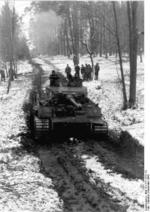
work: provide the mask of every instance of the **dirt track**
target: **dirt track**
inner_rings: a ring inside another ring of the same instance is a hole
[[[111,156],[116,154],[110,150],[99,145],[96,141],[90,146],[84,142],[77,141],[73,143],[70,141],[62,144],[54,144],[48,147],[40,147],[38,151],[39,153],[39,158],[41,159],[42,165],[48,176],[52,179],[58,193],[64,203],[64,211],[81,211],[79,212],[86,211],[103,211],[101,212],[110,211],[142,211],[142,203],[136,197],[140,195],[138,190],[134,191],[134,189],[131,184],[136,185],[136,189],[140,189],[141,182],[134,179],[129,179],[119,175],[119,163],[124,160],[116,162],[116,169],[118,167],[118,174],[112,170],[106,168],[106,166],[113,162],[107,158],[107,163],[105,160],[105,166],[100,160],[106,157],[110,152],[110,159],[115,160],[115,156]],[[90,160],[91,160],[99,154],[95,155],[95,148],[103,157],[97,160],[97,162],[93,161],[93,165],[92,163],[89,167],[85,165]],[[130,166],[126,168],[121,167],[120,170],[124,172],[130,176],[130,170],[129,172]],[[103,167],[101,171],[98,166],[96,169],[96,163],[97,163]],[[133,190],[128,191],[126,190],[132,188]],[[113,179],[109,181],[112,175]],[[124,190],[124,189],[125,186],[129,187]],[[100,175],[98,174],[99,170],[101,172]],[[118,175],[121,178],[117,179]],[[131,209],[127,210],[128,206]],[[133,193],[137,191],[137,194]]]
[[[68,149],[63,146],[59,147],[53,147],[50,151],[40,150],[39,152],[45,168],[48,173],[55,183],[56,188],[64,202],[64,207],[65,211],[96,211],[123,211],[122,208],[115,204],[111,203],[107,195],[105,196],[103,192],[93,184],[89,180],[84,169],[81,166],[75,157],[70,157],[70,154],[66,150]]]

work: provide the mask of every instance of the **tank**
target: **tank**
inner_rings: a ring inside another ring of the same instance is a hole
[[[37,139],[42,138],[45,136],[50,138],[51,137],[74,137],[78,138],[79,137],[98,136],[107,135],[108,131],[108,127],[107,123],[104,118],[99,107],[89,99],[87,97],[87,87],[47,87],[39,92],[34,92],[32,99],[33,104],[32,106],[32,110],[30,113],[30,125],[32,129],[33,136]]]

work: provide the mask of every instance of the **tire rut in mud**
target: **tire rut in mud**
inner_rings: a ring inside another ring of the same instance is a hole
[[[121,146],[114,144],[109,141],[109,139],[105,140],[99,140],[101,141],[90,139],[92,140],[87,140],[84,151],[86,155],[87,151],[89,155],[90,151],[92,156],[94,154],[98,156],[100,162],[102,162],[108,169],[112,169],[114,172],[119,173],[123,175],[123,177],[130,179],[139,179],[143,180],[144,176],[144,150],[140,148],[136,147],[133,149],[129,148],[125,148]]]
[[[116,160],[117,152],[112,152],[111,145],[108,147],[109,143],[107,144],[108,140],[105,140],[106,145],[102,145],[102,141],[100,142],[94,141],[93,140],[86,142],[82,141],[77,145],[72,146],[69,151],[72,151],[72,155],[76,155],[77,159],[82,166],[83,166],[86,171],[86,175],[91,179],[93,183],[96,187],[102,189],[104,194],[105,193],[109,194],[113,199],[113,201],[117,202],[122,205],[126,207],[132,206],[137,209],[133,211],[142,211],[143,205],[141,199],[137,198],[136,193],[140,196],[143,192],[142,189],[143,185],[142,180],[135,178],[131,179],[131,175],[128,179],[127,175],[122,175],[127,172],[129,176],[130,171],[125,169],[129,167],[125,166],[127,167],[121,167],[121,172],[120,169],[120,162],[122,166],[122,164],[125,163],[124,158],[120,158]],[[114,160],[116,164],[115,165],[119,167],[116,173],[116,167],[115,169],[109,164],[112,164],[113,160]],[[126,188],[125,190],[124,184],[127,188],[131,189],[129,193]],[[88,161],[91,161],[92,158],[92,163],[90,163],[90,167]],[[134,185],[136,189],[132,188],[132,184]],[[132,211],[132,208],[131,210],[128,211]]]
[[[108,212],[106,211],[113,212],[119,212],[126,211],[124,207],[121,206],[112,200],[106,193],[91,182],[88,176],[78,160],[73,155],[66,146],[61,144],[61,145],[50,148],[49,150],[41,148],[39,150],[39,155],[42,162],[43,166],[47,173],[52,179],[57,191],[61,198],[64,202],[65,211],[74,211],[102,212]]]

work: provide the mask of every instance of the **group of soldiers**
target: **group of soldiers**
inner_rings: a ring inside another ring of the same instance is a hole
[[[74,76],[73,75],[72,77],[71,70],[71,69],[69,65],[67,64],[65,71],[66,75],[68,80],[72,79],[73,77],[76,78],[77,78],[81,79],[81,77],[83,81],[88,81],[92,80],[92,66],[89,64],[87,64],[83,65],[82,63],[81,68],[79,65],[75,66],[75,72]],[[94,72],[95,76],[94,75],[96,81],[97,80],[98,80],[99,73],[100,67],[98,63],[97,62],[94,68],[95,70],[95,74]]]
[[[74,71],[75,71],[74,75],[70,72],[72,72],[71,68],[67,63],[67,65],[65,69],[66,76],[67,80],[67,86],[72,87],[81,87],[82,85],[82,81],[88,81],[92,80],[92,68],[90,64],[85,64],[85,67],[82,63],[81,67],[78,65],[76,65]],[[59,85],[59,77],[57,73],[53,70],[49,78],[50,80],[50,86],[58,87]],[[95,80],[98,80],[98,77],[100,68],[98,63],[96,63],[95,68],[94,66],[95,70],[94,76]]]
[[[75,66],[75,72],[74,76],[72,75],[70,65],[69,67],[68,63],[65,69],[66,77],[68,81],[68,86],[78,87],[82,86],[82,81],[80,75],[80,67],[78,66],[79,65]]]

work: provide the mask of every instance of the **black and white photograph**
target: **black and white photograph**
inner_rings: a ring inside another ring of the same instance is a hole
[[[121,1],[97,0],[52,1],[12,0],[0,0],[0,212],[139,212],[150,211],[150,172],[147,161],[145,167],[144,156],[145,140],[148,141],[148,129],[150,122],[145,122],[145,102],[149,105],[145,93],[145,81],[150,80],[145,73],[145,52],[148,48],[145,44],[145,2],[136,0]],[[149,151],[147,145],[146,156],[148,162]]]

